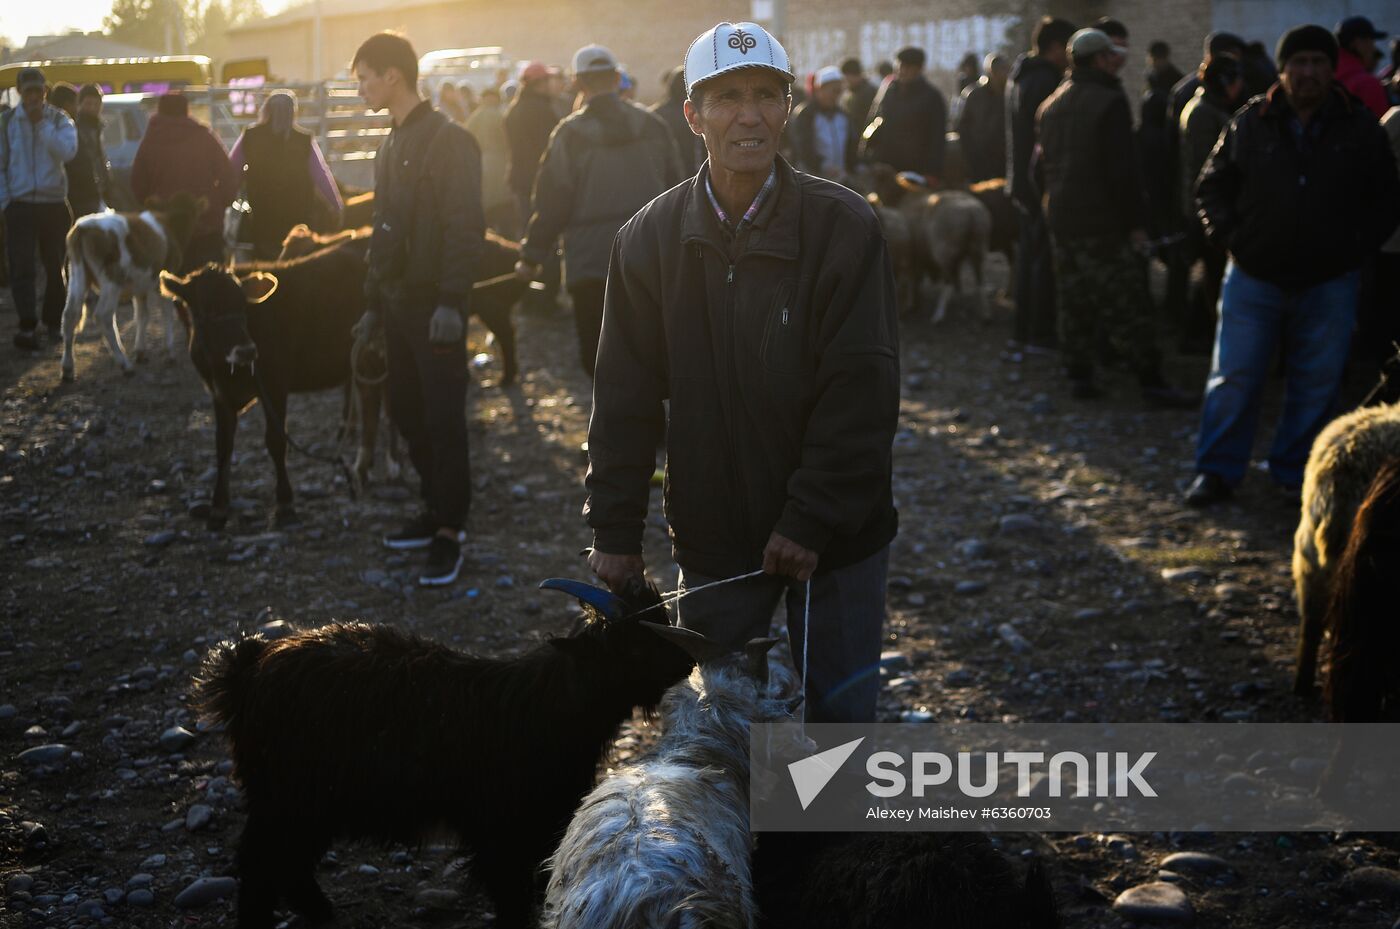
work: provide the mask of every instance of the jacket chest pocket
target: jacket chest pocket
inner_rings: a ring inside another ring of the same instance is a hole
[[[794,280],[785,280],[778,287],[768,311],[761,348],[761,360],[765,369],[772,373],[787,374],[801,374],[806,370],[804,346],[806,320],[799,318],[799,312],[796,306],[797,286]]]

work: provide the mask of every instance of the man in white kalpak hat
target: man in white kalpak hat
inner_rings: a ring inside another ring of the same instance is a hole
[[[795,655],[801,657],[804,603],[809,591],[808,720],[854,723],[874,720],[889,546],[898,525],[891,492],[891,448],[898,416],[899,378],[895,291],[889,255],[877,219],[865,200],[841,186],[794,170],[777,152],[791,106],[789,58],[780,44],[758,25],[722,23],[698,37],[685,57],[686,119],[707,148],[708,160],[696,176],[650,202],[623,227],[613,245],[595,380],[585,514],[594,534],[591,568],[614,589],[644,573],[642,542],[657,444],[666,441],[665,511],[684,589],[759,571],[758,576],[700,591],[679,603],[680,622],[732,647],[766,633],[775,608],[785,598]]]

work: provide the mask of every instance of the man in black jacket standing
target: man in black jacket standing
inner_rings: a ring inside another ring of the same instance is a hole
[[[517,273],[527,280],[535,279],[548,257],[556,253],[560,236],[564,242],[564,276],[573,304],[581,363],[590,378],[594,374],[611,244],[622,224],[646,203],[681,180],[682,174],[672,135],[661,118],[619,96],[620,73],[614,53],[600,45],[588,45],[576,51],[573,64],[576,85],[585,102],[583,106],[560,123],[553,132],[538,173],[532,199],[534,210],[522,244]]]
[[[849,57],[842,61],[840,68],[845,85],[840,104],[847,114],[857,136],[863,133],[870,120],[873,103],[879,87],[868,78],[859,58]]]
[[[963,105],[957,128],[961,141],[968,182],[973,184],[990,179],[1004,177],[1007,166],[1007,139],[1005,110],[1006,90],[1010,68],[1010,62],[1001,55],[989,54],[984,61],[984,74],[977,83],[967,88],[963,94]]]
[[[1006,115],[1010,157],[1008,168],[1009,194],[1022,215],[1014,285],[1015,312],[1013,348],[1049,350],[1057,343],[1055,295],[1051,242],[1041,205],[1041,193],[1032,172],[1032,157],[1036,144],[1036,116],[1040,105],[1056,90],[1067,64],[1067,44],[1076,27],[1063,19],[1046,17],[1037,24],[1032,38],[1034,52],[1022,55],[1015,64],[1007,92]]]
[[[383,326],[387,351],[389,408],[420,478],[425,510],[398,532],[384,538],[385,546],[399,550],[427,548],[427,560],[418,582],[427,587],[455,582],[462,563],[461,546],[470,500],[470,477],[465,405],[467,382],[465,324],[484,232],[480,151],[471,134],[439,113],[417,94],[417,56],[406,38],[382,32],[363,42],[351,63],[362,97],[372,112],[388,108],[394,127],[375,158],[375,205],[366,288],[366,313],[358,328],[362,339]]]
[[[1309,24],[1289,31],[1278,44],[1279,83],[1247,104],[1231,120],[1200,175],[1196,202],[1208,241],[1230,251],[1222,290],[1219,320],[1196,457],[1197,474],[1185,497],[1191,505],[1208,505],[1228,497],[1247,472],[1262,396],[1275,351],[1282,345],[1287,380],[1284,407],[1268,461],[1271,479],[1292,493],[1300,489],[1311,444],[1333,413],[1357,314],[1360,268],[1400,223],[1400,180],[1387,138],[1365,106],[1333,82],[1339,49],[1330,30]]]
[[[684,177],[692,177],[698,169],[700,157],[700,145],[690,130],[684,115],[685,85],[683,68],[677,67],[667,72],[663,80],[666,98],[650,107],[650,112],[662,119],[671,131]]]
[[[896,53],[898,68],[895,78],[882,86],[872,106],[872,120],[879,119],[881,123],[870,140],[869,160],[889,165],[896,171],[914,171],[927,177],[935,186],[943,171],[946,142],[947,104],[941,92],[926,79],[923,73],[926,57],[922,49],[907,46]]]
[[[1168,387],[1163,377],[1151,320],[1144,254],[1146,205],[1142,192],[1129,103],[1116,74],[1124,52],[1104,31],[1084,28],[1071,37],[1072,70],[1069,77],[1042,106],[1039,115],[1039,135],[1042,148],[1045,210],[1053,242],[1062,357],[1077,399],[1100,397],[1102,390],[1094,383],[1093,372],[1101,331],[1132,364],[1146,401],[1153,406],[1194,407],[1196,401]]]
[[[776,606],[786,598],[794,655],[802,655],[803,629],[810,625],[807,692],[809,720],[874,721],[889,545],[897,526],[891,487],[891,450],[899,406],[897,318],[891,262],[877,218],[865,200],[838,184],[796,172],[778,156],[793,76],[784,49],[758,25],[721,23],[698,38],[687,53],[688,119],[706,144],[710,160],[697,177],[653,200],[623,227],[613,247],[590,427],[587,519],[595,538],[589,565],[614,589],[643,573],[642,540],[657,442],[666,442],[665,508],[684,590],[762,570],[764,574],[698,592],[679,603],[680,622],[731,648],[766,633]]]

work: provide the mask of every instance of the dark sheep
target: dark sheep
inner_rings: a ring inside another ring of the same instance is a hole
[[[236,857],[241,880],[238,908],[241,929],[270,929],[279,896],[312,924],[332,918],[332,907],[314,880],[314,867],[335,839],[363,839],[381,843],[416,843],[443,827],[454,833],[472,857],[471,872],[494,902],[498,927],[525,927],[542,888],[540,864],[553,850],[624,721],[638,708],[652,715],[668,687],[684,679],[694,664],[687,654],[630,616],[660,602],[655,590],[634,584],[623,600],[577,582],[546,582],[592,602],[576,629],[511,660],[474,657],[386,626],[341,621],[272,641],[255,636],[221,644],[209,653],[196,686],[196,703],[204,719],[227,726],[236,773],[245,788],[248,815]],[[660,622],[665,612],[650,609],[645,618]]]
[[[1059,929],[1061,923],[1048,876],[1039,862],[1032,861],[1022,884],[1012,865],[982,833],[763,833],[758,836],[753,861],[754,888],[760,913],[759,929]]]

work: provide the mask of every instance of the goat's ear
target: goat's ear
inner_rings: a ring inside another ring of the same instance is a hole
[[[762,684],[766,684],[768,679],[767,653],[781,640],[771,637],[750,639],[744,646],[747,672]]]
[[[728,650],[701,634],[692,630],[641,620],[640,625],[681,648],[698,663],[711,661],[729,654]]]
[[[261,304],[271,297],[276,291],[279,285],[278,279],[275,275],[259,271],[255,271],[239,279],[240,285],[247,301],[254,304]]]

